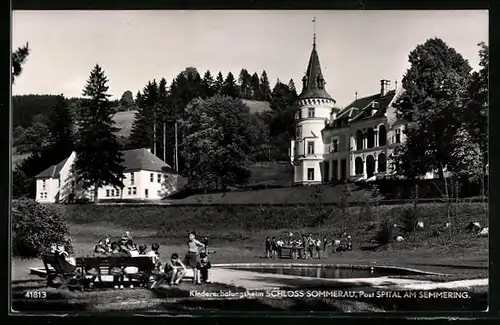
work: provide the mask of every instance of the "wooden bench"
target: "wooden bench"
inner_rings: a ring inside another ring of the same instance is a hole
[[[154,269],[154,265],[152,257],[148,256],[125,257],[102,256],[104,257],[81,257],[76,259],[76,266],[78,271],[88,280],[89,276],[92,280],[99,279],[102,283],[102,276],[111,276],[126,277],[131,280],[137,280],[141,284],[147,285],[149,279],[153,273]],[[138,273],[128,274],[124,270],[129,267],[137,267]],[[109,273],[113,270],[120,270],[116,273]]]

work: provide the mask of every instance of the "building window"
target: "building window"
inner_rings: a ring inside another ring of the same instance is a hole
[[[338,168],[339,164],[338,165],[338,160],[334,160],[332,166],[333,181],[334,180],[338,180],[339,178]]]
[[[157,175],[157,183],[161,183],[161,175],[159,172]]]
[[[314,179],[314,168],[308,168],[307,173],[307,180],[309,181],[313,181]]]
[[[44,180],[42,180],[42,190],[45,191],[46,189],[46,181]]]
[[[386,143],[387,138],[386,129],[384,125],[380,125],[379,128],[378,137],[379,135],[379,141],[378,145],[380,146],[384,146],[388,143]]]
[[[149,198],[148,197],[149,192],[148,189],[145,189],[145,198]]]
[[[106,190],[106,197],[109,197],[110,195],[110,190],[108,190],[110,189]]]
[[[111,196],[114,197],[115,195],[115,190],[113,189],[111,189]]]
[[[384,153],[380,153],[378,156],[378,172],[385,172],[387,171],[387,167],[386,156]]]
[[[60,189],[61,185],[61,179],[58,179],[58,186]]]
[[[396,129],[395,132],[395,143],[401,143],[401,131],[400,129]]]
[[[130,184],[133,185],[134,185],[134,174],[132,171],[131,176]]]
[[[120,197],[120,189],[117,189],[116,192],[116,196],[119,197]]]
[[[150,175],[150,182],[154,182],[154,175],[152,172]]]
[[[296,131],[296,138],[301,138],[302,136],[302,131],[301,133],[302,129],[301,126],[297,126]]]
[[[131,195],[132,193],[132,188],[130,187],[128,187],[128,195]]]
[[[135,195],[137,195],[137,189],[138,188],[134,187],[131,189],[133,190],[132,194]]]
[[[307,146],[307,153],[310,154],[314,154],[314,141],[308,141]]]
[[[362,158],[358,157],[355,160],[355,175],[362,175],[363,173],[363,162]]]
[[[363,141],[364,139],[363,134],[361,130],[357,130],[356,133],[356,150],[362,150],[363,148]]]
[[[310,118],[314,118],[315,116],[315,108],[308,108],[308,117]]]
[[[299,109],[297,112],[297,119],[302,119],[302,109]]]
[[[332,151],[335,152],[339,152],[339,141],[338,139],[334,139],[332,143]]]

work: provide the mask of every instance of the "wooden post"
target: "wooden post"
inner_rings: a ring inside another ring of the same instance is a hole
[[[175,125],[175,169],[178,173],[178,133],[177,135],[178,130],[177,126],[177,122],[176,120],[174,127]]]
[[[164,120],[163,123],[163,159],[166,163],[166,124]]]

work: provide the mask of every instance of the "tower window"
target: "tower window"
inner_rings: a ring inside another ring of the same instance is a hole
[[[307,146],[307,153],[310,154],[314,154],[314,141],[308,141]]]
[[[297,112],[297,119],[302,119],[302,109],[299,109]]]
[[[308,108],[308,117],[311,118],[315,117],[315,109],[313,108]]]
[[[301,130],[301,126],[298,126],[296,129],[296,138],[301,138],[302,136]]]
[[[334,139],[332,143],[332,151],[335,152],[339,152],[339,141],[338,139]]]
[[[314,168],[308,168],[307,173],[307,180],[309,181],[313,181],[314,179]]]

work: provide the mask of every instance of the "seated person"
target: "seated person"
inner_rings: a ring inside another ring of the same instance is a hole
[[[107,247],[103,240],[101,240],[94,246],[94,250],[93,255],[97,257],[104,256],[108,255],[110,252],[109,252]]]
[[[143,244],[139,245],[139,255],[146,255],[147,246]]]
[[[134,256],[138,256],[139,254],[137,246],[133,241],[133,240],[129,238],[127,241],[125,246],[128,251],[129,255],[133,257]]]
[[[160,260],[160,255],[159,251],[160,245],[157,243],[153,243],[151,247],[151,251],[150,251],[145,255],[152,257],[153,261],[153,262],[155,265],[155,272],[158,273],[159,273],[160,269],[162,264]]]
[[[178,253],[173,253],[170,260],[166,263],[165,267],[164,272],[159,274],[156,280],[151,287],[152,289],[158,286],[165,281],[168,281],[170,285],[179,285],[179,284],[183,277],[186,273],[186,267],[179,258]]]
[[[186,273],[186,267],[179,258],[178,254],[177,253],[173,253],[171,257],[170,261],[167,262],[165,266],[165,278],[171,285],[176,284],[174,285],[179,285],[180,282],[183,277]]]
[[[201,254],[200,252],[200,259],[197,263],[197,269],[198,271],[199,269],[201,282],[206,283],[210,283],[209,279],[208,278],[209,269],[211,268],[211,264],[206,253],[202,252]]]
[[[110,274],[113,275],[113,280],[114,288],[117,289],[120,282],[120,288],[123,289],[123,283],[124,279],[123,270],[121,270],[117,267],[111,267],[110,270]],[[129,256],[128,253],[122,250],[120,245],[116,242],[112,242],[111,245],[111,256],[116,257],[125,257]]]

